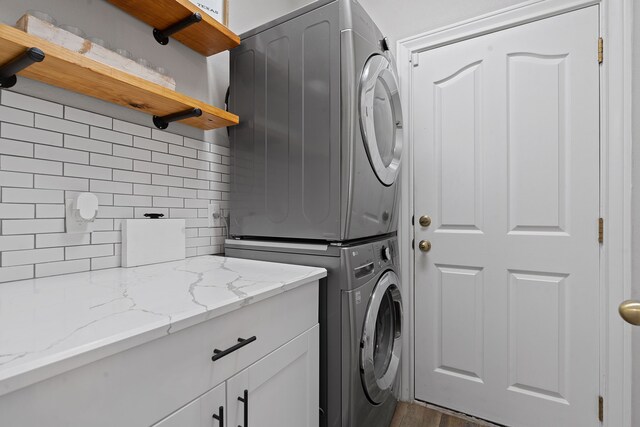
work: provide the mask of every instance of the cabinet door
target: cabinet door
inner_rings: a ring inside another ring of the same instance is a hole
[[[308,427],[317,427],[319,423],[319,325],[309,330],[252,365],[227,381],[227,393],[228,425],[243,427],[281,427],[285,426]]]
[[[227,424],[221,418],[226,417],[224,408],[225,402],[225,384],[224,382],[200,397],[154,425],[153,427],[221,427]]]

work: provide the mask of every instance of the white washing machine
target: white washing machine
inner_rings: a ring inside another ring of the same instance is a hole
[[[388,427],[396,408],[402,341],[402,300],[397,269],[399,265],[396,236],[388,235],[382,237],[344,244],[340,243],[318,244],[248,240],[228,240],[225,245],[227,256],[276,262],[316,266],[326,268],[328,272],[327,278],[322,280],[320,286],[320,400],[319,417],[321,427]]]
[[[385,38],[358,2],[353,0],[321,0],[242,35],[242,44],[231,52],[229,109],[240,116],[240,125],[230,128],[232,158],[230,235],[237,237],[345,241],[396,232],[397,226],[398,175],[402,153],[402,115],[395,64]]]

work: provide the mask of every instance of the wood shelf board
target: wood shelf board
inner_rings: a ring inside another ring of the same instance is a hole
[[[239,122],[238,116],[200,101],[88,58],[82,55],[16,29],[7,25],[0,24],[0,64],[5,64],[32,47],[36,47],[44,51],[46,56],[43,62],[34,64],[18,74],[19,75],[116,104],[154,115],[162,116],[199,107],[203,112],[202,116],[184,120],[180,123],[207,130],[234,125]]]
[[[162,30],[191,15],[196,12],[200,12],[203,18],[201,22],[193,25],[173,35],[173,38],[205,56],[210,56],[214,54],[234,48],[240,44],[240,38],[224,25],[208,15],[188,0],[108,0],[108,2],[120,8],[131,15],[155,28]],[[149,37],[153,37],[150,31]]]

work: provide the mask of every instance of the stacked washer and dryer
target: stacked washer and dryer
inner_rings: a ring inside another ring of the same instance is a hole
[[[402,148],[402,116],[395,64],[385,37],[356,0],[320,0],[242,35],[242,45],[231,52],[231,75],[229,107],[242,118],[241,124],[229,129],[233,155],[230,236],[226,244],[226,256],[324,267],[329,271],[320,291],[321,360],[320,375],[320,425],[332,427],[388,427],[396,406],[402,331],[402,299],[400,293],[398,247],[396,238],[399,188],[397,184]]]

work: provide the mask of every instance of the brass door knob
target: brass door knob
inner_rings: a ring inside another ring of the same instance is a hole
[[[419,218],[419,224],[423,227],[427,227],[431,225],[432,221],[429,215],[424,215]]]
[[[419,242],[419,249],[423,252],[429,252],[431,248],[431,242],[427,240],[423,240]]]
[[[619,305],[619,312],[622,318],[628,323],[633,325],[640,326],[640,301],[628,300]]]

